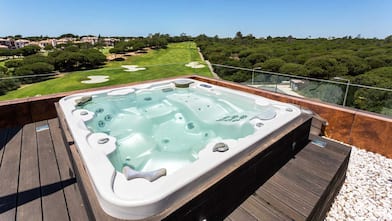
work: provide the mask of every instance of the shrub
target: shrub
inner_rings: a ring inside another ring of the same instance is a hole
[[[23,61],[18,59],[17,60],[15,59],[7,61],[6,61],[4,65],[9,68],[14,68],[19,67],[23,65]]]
[[[298,75],[307,76],[307,69],[303,66],[305,65],[293,63],[285,63],[280,67],[279,72],[287,74]]]
[[[42,62],[38,62],[36,63],[30,64],[26,64],[20,67],[15,69],[14,75],[19,76],[26,76],[33,75],[46,74],[52,72],[54,69],[53,65],[46,63]],[[25,83],[32,83],[41,81],[45,80],[49,78],[49,76],[36,76],[34,77],[28,77],[22,78],[21,77],[20,82]]]
[[[307,68],[310,77],[329,79],[335,76],[342,76],[347,75],[348,71],[347,67],[341,64],[339,64],[335,58],[328,56],[318,56],[320,57],[311,58],[305,63],[305,67]]]
[[[0,80],[0,95],[3,95],[10,91],[15,90],[18,88],[19,88],[20,85],[18,81],[13,79],[2,79],[4,80]],[[0,75],[0,77],[4,77],[4,75]]]
[[[267,60],[261,65],[262,69],[267,71],[278,72],[281,66],[285,64],[285,61],[279,58],[272,58]]]

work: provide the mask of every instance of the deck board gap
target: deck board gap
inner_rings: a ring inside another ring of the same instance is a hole
[[[62,175],[60,171],[60,169],[57,152],[56,151],[55,144],[54,140],[53,133],[54,128],[51,128],[50,125],[50,121],[48,120],[46,125],[45,125],[49,131],[49,135],[51,139],[50,139],[52,143],[53,153],[55,157],[54,157],[56,162],[56,166],[58,173],[60,179],[61,189],[63,195],[66,208],[68,217],[68,220],[71,220],[69,208],[66,195],[64,190],[66,186],[64,185],[64,181]]]
[[[22,127],[21,130],[21,140],[19,152],[18,172],[17,184],[17,188],[16,193],[17,194],[16,198],[16,202],[15,210],[14,219],[17,220],[18,209],[19,201],[19,190],[20,178],[21,174],[20,173],[22,156],[22,149],[23,141],[24,131],[24,127]]]

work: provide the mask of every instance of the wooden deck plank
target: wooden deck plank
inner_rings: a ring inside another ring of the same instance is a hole
[[[330,156],[331,151],[309,144],[307,149],[306,148],[298,154],[296,155],[295,160],[297,165],[301,168],[309,171],[311,170],[314,175],[319,177],[329,182],[333,177],[344,159],[343,158],[337,159],[336,156]]]
[[[323,148],[311,143],[308,144],[309,147],[304,150],[299,156],[307,157],[307,159],[310,159],[318,161],[320,165],[324,168],[328,168],[332,167],[334,168],[338,168],[340,162],[341,163],[347,155],[343,155],[336,152],[327,148]],[[330,172],[333,174],[333,171],[327,170]]]
[[[7,136],[6,140],[8,141],[4,148],[3,159],[1,163],[0,172],[0,220],[15,220],[16,213],[17,199],[17,192],[19,173],[19,168],[20,154],[22,131],[20,128],[14,128],[8,130]]]
[[[6,143],[6,142],[8,131],[7,129],[0,129],[0,166],[1,168],[1,164],[3,157],[4,150]]]
[[[299,184],[304,188],[309,191],[319,196],[323,193],[324,189],[328,182],[323,179],[320,179],[319,177],[307,172],[307,171],[302,169],[302,168],[296,166],[293,162],[289,162],[286,167],[284,167],[276,174],[275,175],[280,177],[284,177],[292,182]],[[306,179],[303,178],[306,177]]]
[[[278,176],[273,176],[269,181],[271,184],[276,186],[280,188],[283,192],[287,192],[289,196],[290,197],[296,199],[297,202],[301,202],[301,204],[307,205],[311,207],[311,206],[315,204],[319,198],[320,195],[317,195],[306,189],[302,187],[302,183],[297,183],[293,182],[285,177],[276,175]]]
[[[226,221],[234,221],[236,220],[241,221],[239,220],[246,221],[257,221],[262,219],[258,219],[253,216],[247,211],[244,208],[240,207],[239,207],[231,213],[225,220]]]
[[[322,220],[329,209],[334,197],[335,197],[344,181],[350,153],[350,148],[346,146],[329,141],[327,147],[322,148],[310,143],[263,185],[257,190],[255,194],[248,198],[240,207],[246,210],[259,220],[270,220],[264,216],[270,211],[276,211],[278,215],[282,215],[294,220]],[[266,203],[261,205],[257,205],[253,202],[249,203],[253,199]],[[241,221],[236,217],[230,215],[228,220],[237,221]],[[283,218],[272,218],[271,220],[283,220]],[[233,214],[239,213],[234,210]]]
[[[350,155],[351,151],[351,148],[347,148],[347,146],[343,144],[333,140],[324,138],[318,138],[318,139],[327,143],[326,149],[330,150],[341,155],[345,156]]]
[[[278,211],[270,205],[268,204],[263,200],[253,195],[247,199],[241,206],[243,209],[253,216],[258,220],[269,221],[276,221],[274,220],[286,221],[291,220],[290,218]]]
[[[338,193],[344,182],[349,161],[350,153],[350,148],[348,153],[347,153],[346,157],[340,165],[336,175],[331,181],[325,190],[324,194],[321,196],[315,208],[314,212],[309,218],[313,220],[320,220],[324,218],[322,214],[326,214],[332,204],[335,197]]]
[[[34,124],[28,124],[23,127],[22,143],[21,148],[21,155],[19,176],[18,197],[17,220],[35,220],[37,221],[42,220],[42,213],[36,211],[41,211],[41,191],[40,186],[39,173],[37,149],[37,142],[35,128]]]
[[[88,220],[87,212],[82,199],[76,180],[75,174],[65,146],[63,138],[61,134],[61,130],[58,119],[56,118],[48,121],[53,142],[61,179],[64,190],[65,198],[67,205],[70,220]]]
[[[43,219],[46,220],[57,220],[55,221],[69,220],[68,213],[65,200],[59,173],[52,142],[50,132],[48,128],[37,133],[37,138],[39,158],[40,177],[41,185],[42,201]],[[36,122],[36,127],[47,125],[47,121]]]
[[[306,215],[309,208],[307,205],[303,208],[303,204],[297,204],[296,198],[295,200],[286,195],[287,192],[282,191],[278,186],[270,185],[268,182],[256,191],[256,197],[258,197],[274,207],[279,209],[280,212],[290,217],[295,220],[306,220]]]
[[[270,203],[276,207],[289,212],[291,216],[296,217],[308,217],[311,213],[314,207],[318,201],[319,197],[311,192],[294,183],[282,176],[276,176],[276,173],[273,177],[258,190],[256,192],[258,197],[265,200]],[[298,218],[295,219],[298,220]]]

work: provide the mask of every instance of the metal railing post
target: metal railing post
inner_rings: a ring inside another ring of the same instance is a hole
[[[350,80],[347,81],[347,82],[345,94],[343,102],[343,106],[346,106],[347,97],[348,95],[348,91],[350,83]]]
[[[350,80],[348,79],[343,78],[339,77],[335,77],[332,79],[338,80],[347,81],[345,93],[343,101],[343,104],[341,105],[346,106],[347,97],[348,95],[348,91],[350,83]]]
[[[252,76],[251,83],[253,87],[254,84],[254,69],[252,69]]]
[[[256,67],[252,69],[252,76],[251,83],[253,87],[254,84],[254,76],[255,70],[261,69],[261,67]]]

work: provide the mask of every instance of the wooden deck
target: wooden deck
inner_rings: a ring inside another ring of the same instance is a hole
[[[67,152],[61,133],[57,119],[47,120],[25,125],[21,128],[12,128],[0,130],[0,221],[17,220],[54,220],[58,221],[69,220],[88,220],[87,211],[84,205]]]
[[[323,148],[312,143],[310,143],[300,152],[264,184],[251,196],[244,202],[231,214],[226,219],[226,221],[257,220],[323,220],[331,205],[333,200],[344,181],[349,159],[351,149],[343,145],[320,138],[321,141],[327,142],[327,146]]]
[[[67,151],[59,126],[58,118],[27,124],[20,128],[0,129],[0,220],[91,220],[89,205],[84,204]],[[334,197],[344,180],[347,167],[350,149],[334,142],[327,141],[328,145],[324,148],[310,143],[253,194],[248,198],[227,217],[226,221],[243,220],[321,220],[327,211]]]

